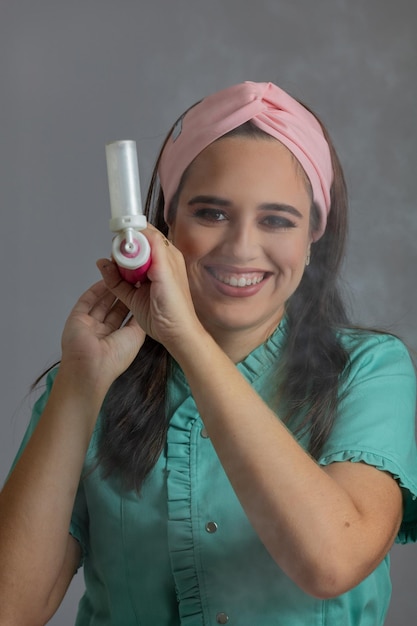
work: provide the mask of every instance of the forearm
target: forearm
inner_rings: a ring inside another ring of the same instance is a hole
[[[47,405],[33,434],[15,468],[0,494],[0,561],[2,565],[0,572],[0,596],[7,599],[7,606],[32,606],[33,616],[45,605],[62,570],[68,543],[68,533],[71,515],[85,455],[102,398],[102,391],[89,389],[75,376],[58,371]]]
[[[255,530],[274,559],[291,578],[308,591],[319,594],[321,589],[331,589],[334,580],[336,585],[349,585],[359,582],[376,564],[373,559],[367,560],[367,554],[373,554],[374,550],[363,550],[364,538],[369,536],[366,517],[344,488],[313,460],[301,447],[286,428],[241,375],[235,366],[209,337],[203,335],[189,341],[186,348],[176,353],[176,357],[184,371],[203,421],[221,462]],[[368,540],[372,547],[373,536]]]

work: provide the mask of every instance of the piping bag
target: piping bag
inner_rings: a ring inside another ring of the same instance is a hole
[[[148,240],[140,231],[146,228],[147,222],[142,209],[136,142],[131,140],[118,140],[105,145],[111,211],[110,230],[115,233],[112,243],[112,256],[118,267],[121,275],[125,280],[133,284],[145,281],[147,272],[151,263],[151,250]]]

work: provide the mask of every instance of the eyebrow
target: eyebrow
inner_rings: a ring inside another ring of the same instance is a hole
[[[209,204],[224,208],[232,206],[232,202],[226,199],[220,197],[208,195],[199,195],[192,198],[188,201],[188,205],[192,206],[196,204]],[[264,210],[290,213],[292,215],[301,219],[303,218],[302,213],[297,209],[291,205],[283,203],[263,203],[258,206],[258,210]]]

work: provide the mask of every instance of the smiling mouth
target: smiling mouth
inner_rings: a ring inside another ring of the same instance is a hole
[[[258,284],[264,280],[266,273],[248,273],[244,274],[222,273],[209,270],[212,275],[220,282],[224,284],[229,285],[233,287],[238,287],[242,288]]]

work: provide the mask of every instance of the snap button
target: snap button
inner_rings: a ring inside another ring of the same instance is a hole
[[[207,521],[205,528],[208,533],[212,534],[216,532],[218,528],[218,527],[217,523],[213,521],[209,521],[208,523]]]
[[[205,427],[202,427],[201,431],[200,432],[200,436],[203,438],[209,438],[209,436]]]
[[[222,612],[221,612],[216,615],[216,619],[217,623],[221,624],[225,624],[229,621],[229,617],[226,613]]]

